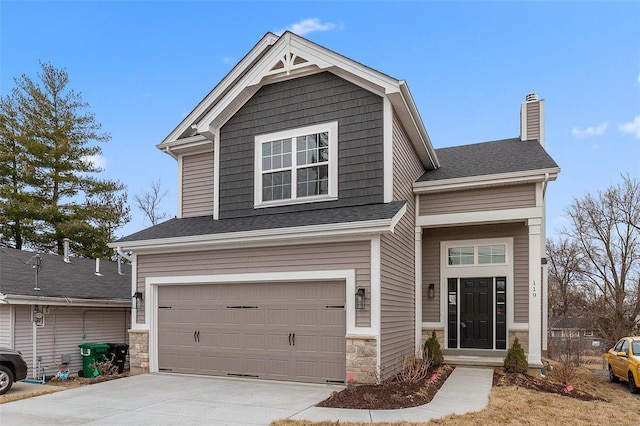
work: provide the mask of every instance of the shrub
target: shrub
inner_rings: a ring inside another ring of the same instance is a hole
[[[510,347],[504,360],[504,368],[507,373],[527,373],[528,367],[528,362],[526,356],[522,347],[517,337],[516,337],[511,347]]]
[[[440,345],[436,335],[436,331],[434,329],[431,337],[425,341],[423,352],[425,357],[430,360],[432,365],[438,366],[444,363],[444,359],[443,352]]]
[[[421,359],[417,358],[413,355],[409,356],[402,357],[400,370],[396,376],[396,380],[403,382],[405,381],[415,383],[419,382],[429,376],[429,370],[431,363],[428,358]]]
[[[93,369],[98,371],[99,375],[107,376],[114,375],[118,374],[118,366],[112,362],[115,357],[113,355],[111,359],[105,357],[103,361],[96,361],[88,366]]]

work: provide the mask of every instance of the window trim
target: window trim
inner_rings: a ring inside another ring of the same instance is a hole
[[[330,122],[281,131],[255,136],[254,143],[254,208],[260,208],[336,200],[338,199],[338,121]],[[297,153],[295,137],[321,133],[328,132],[328,194],[302,197],[296,197],[297,166]],[[292,198],[266,201],[262,201],[262,182],[263,178],[262,161],[262,144],[268,142],[292,138],[291,185]]]
[[[509,249],[508,241],[502,241],[494,243],[486,243],[485,240],[478,240],[459,245],[452,242],[454,244],[447,244],[445,255],[446,259],[446,267],[451,268],[478,267],[504,266],[508,265],[508,258],[507,254]],[[504,262],[479,263],[479,251],[480,247],[491,247],[494,246],[500,246],[504,247]],[[473,249],[473,263],[449,264],[450,252],[451,249]]]

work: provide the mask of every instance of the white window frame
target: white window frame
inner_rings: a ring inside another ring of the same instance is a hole
[[[255,136],[255,150],[254,197],[254,208],[258,208],[336,200],[338,195],[338,121],[320,124]],[[295,137],[315,134],[328,132],[328,194],[301,197],[297,198],[297,154]],[[291,198],[286,199],[262,201],[262,181],[263,177],[262,162],[262,144],[264,143],[292,138],[291,168]]]
[[[507,265],[508,261],[507,252],[509,248],[507,240],[501,240],[497,243],[480,243],[476,241],[467,241],[468,244],[461,245],[451,244],[447,243],[447,249],[445,253],[446,263],[446,268],[481,267]],[[505,262],[485,263],[479,263],[479,247],[490,247],[492,246],[503,246],[505,250]],[[473,249],[473,263],[467,264],[463,263],[459,264],[449,264],[449,249],[459,249],[461,248],[469,248]],[[497,240],[477,240],[480,241],[499,241]]]

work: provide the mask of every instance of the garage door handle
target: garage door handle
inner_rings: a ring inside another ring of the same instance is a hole
[[[289,337],[288,335],[289,341],[289,346],[293,345],[292,344],[292,333],[289,333]]]
[[[295,346],[295,332],[294,334],[293,332],[292,337],[293,346]]]
[[[198,329],[197,334],[197,342],[200,342],[200,333]]]

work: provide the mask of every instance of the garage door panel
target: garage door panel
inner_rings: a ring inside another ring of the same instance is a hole
[[[159,365],[171,365],[172,371],[214,375],[248,375],[267,379],[324,383],[344,380],[346,351],[345,342],[346,320],[344,306],[345,282],[303,282],[291,283],[211,284],[161,287],[157,298],[173,308],[167,312],[158,311],[158,341]],[[193,338],[194,329],[199,331],[199,339],[194,345]],[[181,359],[185,354],[189,360]]]

